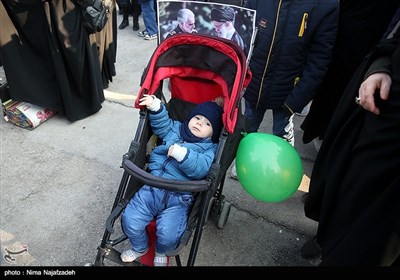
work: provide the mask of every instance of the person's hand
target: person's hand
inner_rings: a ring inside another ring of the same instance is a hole
[[[160,108],[161,102],[162,101],[153,95],[149,95],[145,94],[139,101],[139,105],[142,106],[146,106],[148,110],[153,111],[158,111]]]
[[[382,100],[387,100],[388,98],[390,89],[392,82],[391,76],[389,74],[381,72],[382,73],[375,73],[371,75],[361,84],[359,89],[358,104],[366,110],[378,115],[380,112],[379,108],[375,105],[374,94],[379,91],[379,95]]]

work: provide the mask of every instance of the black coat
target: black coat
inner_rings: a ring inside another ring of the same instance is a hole
[[[252,79],[244,94],[244,98],[256,108],[273,109],[280,108],[284,103],[295,112],[301,112],[304,106],[308,104],[327,72],[336,36],[339,11],[339,5],[337,0],[311,1],[287,0],[246,0],[246,7],[256,10],[256,24],[258,28],[249,65],[252,74]]]
[[[309,195],[305,204],[305,212],[306,216],[319,222],[317,239],[322,248],[322,265],[391,265],[400,255],[400,153],[400,37],[384,41],[366,57],[351,80],[344,93],[333,116],[320,150],[315,161],[310,181]],[[382,114],[376,115],[366,111],[355,104],[354,99],[358,94],[359,87],[372,61],[383,54],[390,55],[392,63],[392,86],[389,99],[383,103],[378,101]]]
[[[0,17],[2,21],[0,40],[0,50],[12,99],[31,103],[40,106],[57,110],[71,121],[82,119],[100,110],[104,97],[98,54],[96,44],[91,44],[88,36],[82,24],[80,10],[76,8],[71,0],[56,0],[45,2],[38,0],[1,0],[0,7]]]
[[[333,51],[332,60],[326,77],[316,92],[309,112],[301,126],[304,132],[303,137],[303,142],[308,143],[317,137],[323,139],[333,113],[346,86],[350,79],[365,56],[371,51],[373,46],[377,44],[386,30],[390,21],[396,10],[400,2],[399,0],[387,0],[383,1],[369,0],[341,0],[340,7],[338,30],[335,46]]]

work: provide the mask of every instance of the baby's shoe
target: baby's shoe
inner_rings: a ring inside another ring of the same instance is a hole
[[[168,266],[168,257],[166,255],[157,253],[155,255],[154,262],[154,266]]]
[[[133,251],[135,250],[130,249],[123,252],[122,253],[120,257],[123,262],[132,262],[138,258],[144,255],[147,251],[140,253]]]

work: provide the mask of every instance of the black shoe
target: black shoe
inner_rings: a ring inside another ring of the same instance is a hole
[[[136,24],[134,21],[133,25],[133,29],[134,31],[138,31],[140,28],[139,27],[139,23],[137,22]]]
[[[120,25],[119,24],[119,29],[121,29],[121,30],[126,28],[129,24],[129,21],[124,21],[126,20],[122,21]]]
[[[300,252],[302,257],[306,259],[313,259],[319,257],[321,254],[321,248],[318,243],[316,237],[311,238],[313,239],[307,241],[302,247]]]

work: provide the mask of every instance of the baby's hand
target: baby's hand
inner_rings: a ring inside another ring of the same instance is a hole
[[[140,101],[139,104],[141,106],[145,106],[147,107],[151,106],[154,100],[155,99],[151,96],[146,94],[138,101]]]
[[[171,145],[168,150],[167,156],[170,157],[173,152],[174,148],[174,145]]]
[[[161,104],[161,100],[157,98],[157,97],[153,95],[149,95],[145,94],[139,101],[140,101],[139,104],[141,106],[146,106],[148,110],[153,111],[158,111],[160,108]]]
[[[168,157],[172,157],[176,159],[179,162],[181,162],[185,157],[187,153],[187,148],[185,147],[183,147],[177,144],[174,144],[170,146],[167,154]]]

